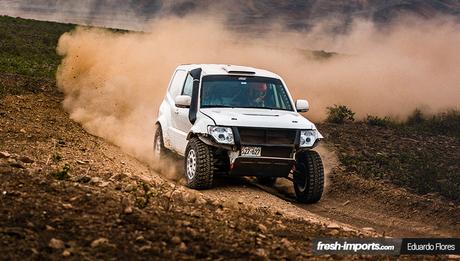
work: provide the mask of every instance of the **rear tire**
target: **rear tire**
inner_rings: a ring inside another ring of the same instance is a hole
[[[188,143],[186,148],[184,164],[184,170],[187,183],[187,187],[194,189],[206,189],[211,187],[213,182],[214,171],[213,156],[213,152],[211,148],[207,145],[197,138],[191,138]]]
[[[259,177],[261,176],[257,177],[257,181],[259,184],[271,187],[276,183],[277,177]]]
[[[318,202],[321,198],[323,192],[324,182],[324,173],[323,164],[320,155],[315,151],[304,151],[296,154],[296,170],[294,173],[294,187],[296,195],[298,201],[304,203],[314,203]]]
[[[161,126],[159,125],[157,125],[155,130],[154,139],[153,149],[154,157],[154,163],[156,164],[160,162],[166,158],[167,150],[164,146],[164,142],[162,133]]]

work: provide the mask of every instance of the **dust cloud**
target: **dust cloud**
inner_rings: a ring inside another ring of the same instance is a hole
[[[228,30],[215,17],[187,16],[183,18],[164,18],[153,21],[148,33],[116,33],[101,29],[79,28],[62,36],[58,46],[58,53],[64,57],[57,73],[58,86],[65,94],[64,107],[69,112],[72,119],[82,124],[89,132],[107,139],[142,160],[149,161],[152,150],[154,126],[159,105],[166,91],[172,72],[177,65],[187,63],[209,63],[236,64],[258,67],[274,71],[283,77],[295,98],[307,98],[311,104],[311,111],[305,115],[314,120],[324,120],[327,105],[342,104],[349,106],[360,118],[368,114],[404,118],[417,107],[423,107],[435,112],[449,108],[458,108],[460,93],[460,51],[460,26],[447,19],[422,20],[413,18],[402,19],[397,23],[380,28],[367,21],[355,21],[346,34],[331,34],[326,23],[320,23],[308,33],[287,32],[275,26],[267,33],[236,32]],[[324,50],[339,53],[331,58],[317,58],[307,50]]]

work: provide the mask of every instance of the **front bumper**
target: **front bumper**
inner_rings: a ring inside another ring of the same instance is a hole
[[[282,129],[248,128],[244,128],[242,132],[240,127],[232,127],[235,143],[234,145],[225,145],[217,143],[212,137],[206,136],[199,136],[202,141],[211,146],[222,149],[228,153],[230,166],[228,170],[231,176],[255,176],[278,177],[287,177],[295,165],[295,153],[301,150],[307,150],[311,148],[300,148],[300,130]],[[241,156],[240,151],[243,146],[254,147],[262,147],[261,156]],[[278,134],[284,130],[285,134]]]

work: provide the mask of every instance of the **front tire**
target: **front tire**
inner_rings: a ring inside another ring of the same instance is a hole
[[[184,166],[184,170],[187,183],[187,187],[194,189],[206,189],[212,187],[214,173],[213,154],[212,149],[200,140],[197,138],[191,138],[187,145],[185,155]]]
[[[320,155],[315,151],[304,151],[296,154],[296,169],[294,173],[294,187],[296,195],[298,201],[304,203],[314,203],[318,202],[321,198],[323,192],[324,182],[324,170],[322,161]]]

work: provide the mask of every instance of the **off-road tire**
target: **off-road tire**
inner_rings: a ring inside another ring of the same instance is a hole
[[[276,183],[277,177],[264,177],[260,176],[256,178],[258,183],[262,185],[268,186],[271,187]]]
[[[154,159],[155,163],[158,163],[165,159],[167,156],[168,151],[165,147],[164,145],[164,141],[161,127],[160,125],[156,125],[155,127],[155,131],[154,138],[153,147]],[[159,156],[156,156],[156,153],[159,153]]]
[[[315,151],[304,151],[296,154],[296,169],[294,173],[294,187],[296,195],[298,201],[304,203],[314,203],[318,202],[321,198],[323,192],[324,182],[324,170],[322,161],[320,155]]]
[[[186,149],[184,163],[184,171],[187,183],[187,187],[194,189],[207,189],[212,186],[214,173],[213,154],[212,148],[207,145],[197,138],[191,138],[188,143]],[[193,161],[192,157],[196,158],[194,168],[193,165]],[[194,174],[192,173],[191,168],[195,170]]]

